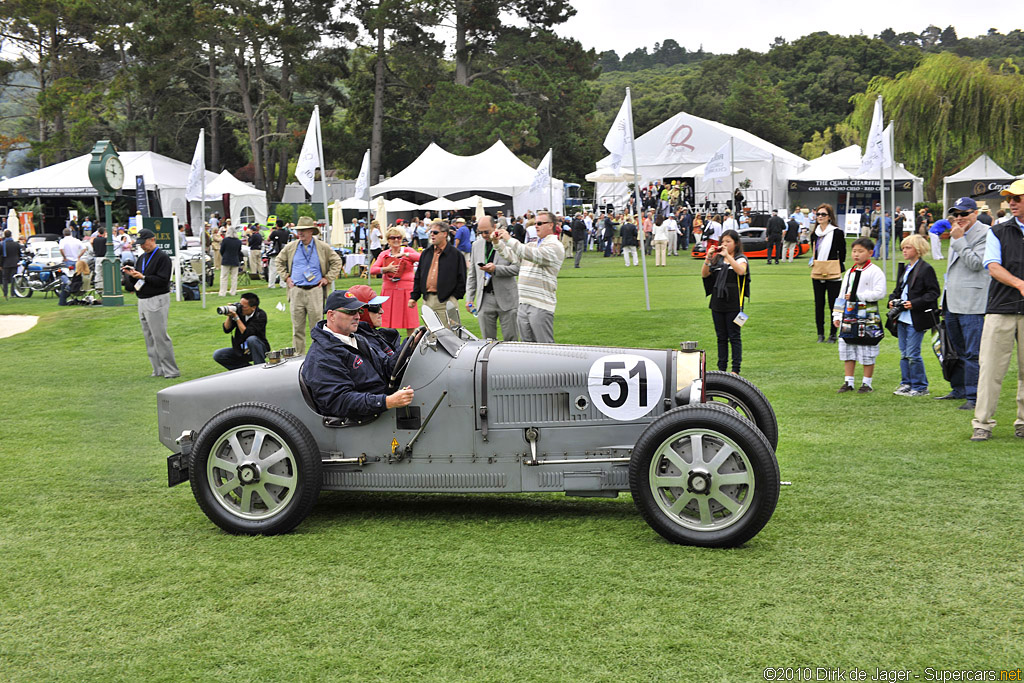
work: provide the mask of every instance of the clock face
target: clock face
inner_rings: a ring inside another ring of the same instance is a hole
[[[122,189],[124,178],[124,171],[123,166],[117,157],[109,157],[104,164],[104,171],[106,180],[109,186],[116,191]]]

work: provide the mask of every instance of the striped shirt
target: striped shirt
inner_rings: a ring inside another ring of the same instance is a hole
[[[558,274],[565,256],[565,249],[557,237],[552,234],[533,244],[524,244],[514,239],[499,240],[496,245],[498,252],[513,264],[521,264],[518,280],[519,299],[521,304],[528,304],[554,313],[557,301],[556,296]]]

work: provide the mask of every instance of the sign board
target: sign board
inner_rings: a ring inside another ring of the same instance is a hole
[[[148,202],[148,197],[145,186],[143,175],[136,175],[136,196],[137,212],[141,214],[144,217],[148,217],[150,214]]]
[[[975,199],[982,198],[993,198],[1000,197],[1000,192],[1008,187],[1014,181],[1010,180],[987,181],[979,180],[972,183],[970,196]]]
[[[875,180],[841,179],[840,180],[788,181],[788,187],[789,191],[813,192],[866,192],[879,191],[879,181]],[[913,180],[899,180],[895,183],[897,192],[911,192],[913,188]],[[886,192],[892,192],[892,181],[886,180],[885,184]]]
[[[142,228],[151,230],[155,234],[157,247],[163,250],[169,255],[173,256],[177,254],[178,248],[178,241],[176,233],[176,220],[172,217],[144,217],[142,220]]]
[[[35,228],[33,218],[33,212],[19,212],[19,218],[21,234],[25,236],[30,236],[35,234]]]
[[[844,235],[860,235],[861,229],[861,214],[856,212],[849,212],[845,214],[845,222]]]

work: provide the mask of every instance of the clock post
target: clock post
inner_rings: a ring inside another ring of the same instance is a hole
[[[114,242],[115,236],[112,223],[111,205],[117,193],[121,190],[124,178],[124,171],[116,150],[110,141],[102,140],[96,142],[92,151],[88,169],[89,179],[104,204],[105,210],[104,224],[108,233],[106,253],[101,260],[103,286],[102,299],[103,306],[123,306],[124,299],[121,287],[121,275],[118,261],[114,253]]]

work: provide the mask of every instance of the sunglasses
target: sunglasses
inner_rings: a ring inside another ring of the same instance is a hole
[[[957,218],[960,218],[970,216],[974,211],[951,211],[951,215]]]
[[[819,217],[829,217],[829,214],[826,212],[818,212],[816,215]]]
[[[336,313],[342,313],[351,316],[355,316],[360,314],[361,309],[350,310],[348,309],[332,309]]]
[[[404,239],[400,236],[392,236],[387,238],[389,239],[387,240],[400,240]]]
[[[433,230],[428,234],[435,235],[441,234],[441,231]]]
[[[1019,202],[1024,201],[1024,195],[1009,195],[1008,197],[1008,201],[1010,202],[1019,203]]]
[[[538,221],[534,223],[536,224],[534,225],[539,225],[550,224],[553,222],[551,221]]]
[[[382,305],[368,305],[364,307],[368,312],[373,313],[382,313]]]

